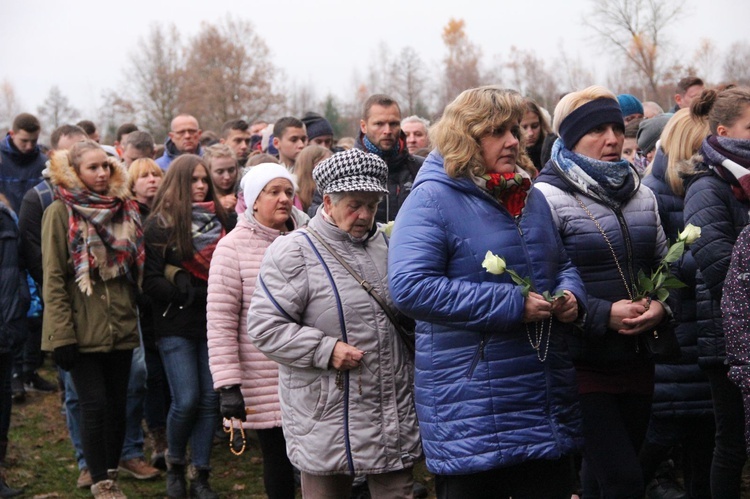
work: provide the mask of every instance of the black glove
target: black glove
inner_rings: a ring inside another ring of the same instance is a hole
[[[186,307],[190,306],[194,299],[195,291],[192,285],[189,273],[185,271],[179,271],[174,278],[174,283],[181,295],[182,301],[181,306]]]
[[[54,349],[53,354],[53,358],[56,364],[64,371],[70,371],[77,363],[79,356],[79,352],[77,344],[71,344],[63,346]]]
[[[220,411],[223,417],[227,419],[234,418],[242,421],[246,421],[245,405],[243,396],[239,385],[234,385],[220,389]]]

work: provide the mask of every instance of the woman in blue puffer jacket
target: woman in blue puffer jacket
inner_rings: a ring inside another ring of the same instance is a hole
[[[519,123],[524,111],[524,100],[517,92],[489,86],[465,91],[452,102],[429,134],[436,148],[426,160],[395,223],[389,254],[390,291],[398,309],[416,319],[415,399],[427,466],[436,476],[437,497],[569,497],[572,489],[570,458],[581,446],[580,419],[573,368],[562,333],[573,331],[585,312],[585,292],[579,276],[563,249],[544,196],[531,186],[529,175],[517,164],[531,162],[521,152]],[[525,297],[523,286],[515,285],[504,266],[529,279],[533,286]],[[541,293],[560,293],[560,298],[549,302]],[[504,257],[504,261],[486,257],[488,252]]]

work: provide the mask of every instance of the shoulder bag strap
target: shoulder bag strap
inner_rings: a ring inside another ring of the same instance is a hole
[[[362,278],[317,232],[308,226],[306,230],[318,240],[326,249],[354,278],[362,287],[378,304],[386,314],[395,327],[405,345],[413,356],[415,352],[415,348],[408,332],[404,330],[393,313],[388,306],[384,299],[378,294],[370,283]]]

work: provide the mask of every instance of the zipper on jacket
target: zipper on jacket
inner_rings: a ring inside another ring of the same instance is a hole
[[[636,283],[632,265],[633,255],[631,240],[628,227],[621,210],[615,208],[614,212],[616,216],[622,232],[627,253],[627,264],[628,272],[631,282],[631,287],[634,288]]]
[[[466,375],[467,380],[471,378],[477,366],[480,359],[484,360],[485,335],[483,335],[473,357],[468,371]]]

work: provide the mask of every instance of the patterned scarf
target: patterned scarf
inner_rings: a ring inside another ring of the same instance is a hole
[[[700,152],[706,161],[717,173],[721,177],[728,181],[731,185],[734,196],[739,200],[745,202],[750,198],[750,140],[744,139],[736,139],[712,135],[704,139]]]
[[[362,134],[362,142],[368,152],[372,153],[382,158],[387,158],[392,157],[398,154],[401,150],[403,145],[400,137],[398,137],[395,146],[389,150],[384,151],[379,148],[368,139],[366,135]]]
[[[613,209],[618,209],[632,194],[634,187],[633,174],[637,175],[631,168],[628,160],[622,160],[615,162],[610,162],[598,160],[572,152],[565,147],[561,139],[557,139],[553,145],[551,157],[571,181],[581,188],[584,193],[592,193]]]
[[[226,234],[223,226],[220,222],[216,214],[214,201],[192,203],[192,238],[194,250],[192,258],[181,262],[183,267],[194,276],[207,282],[209,272],[210,262],[219,240]]]
[[[481,189],[487,192],[493,197],[499,201],[510,213],[514,217],[521,215],[531,186],[531,181],[527,172],[516,166],[515,171],[506,173],[486,173],[480,177],[474,176],[472,178],[475,184]]]
[[[66,205],[69,219],[68,242],[73,261],[76,280],[80,290],[87,295],[91,295],[93,289],[92,282],[96,270],[101,280],[106,281],[120,276],[129,275],[136,270],[136,281],[140,287],[145,257],[143,233],[138,207],[136,201],[110,197],[79,188],[66,189],[58,186],[56,190],[57,197]]]

